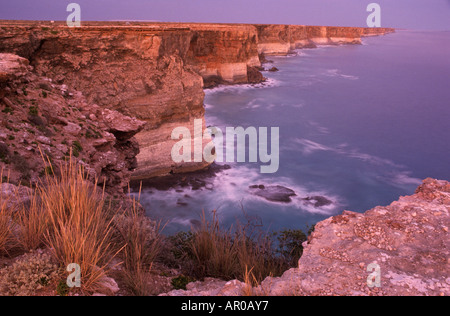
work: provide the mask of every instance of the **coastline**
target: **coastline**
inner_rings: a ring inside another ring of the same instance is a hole
[[[316,42],[336,45],[350,43],[360,43],[355,38],[376,34],[384,34],[395,31],[391,29],[382,29],[271,25],[171,23],[139,23],[123,22],[112,25],[108,22],[87,22],[80,28],[68,29],[63,22],[22,22],[0,21],[0,52],[15,53],[30,60],[35,72],[83,93],[88,102],[103,108],[116,110],[125,115],[135,117],[147,123],[143,131],[136,135],[141,150],[137,156],[138,166],[131,179],[135,180],[181,172],[188,172],[205,168],[209,163],[187,164],[174,164],[170,158],[170,151],[175,141],[169,139],[173,126],[185,126],[196,119],[204,119],[204,87],[224,84],[257,83],[264,79],[260,72],[262,54],[274,55],[287,54],[290,50],[310,46]],[[121,64],[129,65],[125,70]]]
[[[64,162],[76,150],[78,155],[74,160],[91,172],[93,178],[104,176],[103,183],[117,194],[131,180],[173,174],[180,184],[200,187],[208,185],[196,176],[203,173],[208,177],[228,167],[173,165],[169,157],[172,144],[168,139],[173,126],[189,124],[193,119],[202,119],[205,126],[204,91],[205,84],[249,84],[249,69],[261,67],[262,54],[287,56],[291,50],[321,45],[360,44],[360,36],[371,36],[374,31],[358,28],[315,27],[276,25],[182,24],[161,23],[128,25],[126,21],[115,27],[94,23],[89,27],[68,31],[59,25],[19,23],[0,28],[0,52],[8,51],[17,55],[1,55],[0,72],[1,97],[6,130],[1,139],[2,166],[11,165],[21,171],[13,159],[26,149],[30,161],[39,159],[38,146],[44,148],[50,162]],[[170,291],[176,278],[184,277],[180,271],[158,267],[150,280],[142,268],[152,268],[155,257],[141,261],[128,257],[133,250],[129,245],[151,252],[159,247],[158,227],[143,216],[141,209],[124,210],[110,221],[105,221],[110,215],[105,196],[94,194],[84,210],[89,215],[94,208],[103,231],[96,232],[94,240],[102,251],[104,238],[113,236],[121,240],[118,258],[107,257],[105,267],[99,262],[90,265],[103,275],[101,290],[91,289],[84,294],[126,295],[146,292],[151,281],[163,282],[166,295],[449,295],[448,272],[448,249],[441,244],[448,239],[450,183],[427,178],[413,196],[403,197],[389,206],[375,208],[362,214],[346,211],[319,223],[308,238],[302,235],[295,245],[305,251],[297,267],[276,278],[269,276],[260,280],[258,286],[244,280],[228,281],[205,279],[187,284],[187,291]],[[208,245],[224,239],[216,236],[218,223],[199,223],[185,246],[209,236]],[[366,283],[367,267],[376,261],[385,273],[385,288],[369,288]],[[40,165],[33,168],[31,178],[56,179],[58,174]],[[52,230],[43,230],[36,248],[39,258],[56,247],[40,250]],[[17,198],[18,189],[3,182],[0,197]],[[13,214],[1,202],[0,217],[2,224],[10,225]],[[79,192],[95,192],[91,183],[85,183],[82,172],[78,172],[83,190],[71,190],[76,198]],[[23,242],[15,233],[26,229],[22,226],[8,227],[8,233]],[[72,227],[69,220],[66,224],[81,235],[92,226]],[[57,281],[52,279],[47,294],[55,296]],[[289,188],[282,188],[282,199],[286,201],[293,195]],[[245,272],[240,261],[238,275],[235,270],[229,276],[242,278]],[[113,260],[125,262],[123,268],[115,270]],[[151,180],[164,187],[172,186],[155,177]],[[180,250],[175,248],[162,248],[165,255]],[[14,113],[20,113],[13,127],[9,125]],[[266,190],[265,186],[255,182],[253,190]],[[132,293],[127,278],[136,283]],[[23,254],[23,249],[14,244],[13,250]],[[59,139],[64,133],[70,134],[70,140]],[[5,259],[10,267],[17,257]],[[55,185],[56,193],[67,186]],[[46,207],[44,212],[54,212],[53,207]],[[201,262],[207,269],[212,261]],[[199,168],[198,173],[182,174]],[[255,245],[245,238],[243,244]],[[27,214],[22,220],[33,221]],[[240,249],[258,254],[254,249]],[[139,172],[130,175],[137,166]],[[31,202],[25,199],[18,204]]]

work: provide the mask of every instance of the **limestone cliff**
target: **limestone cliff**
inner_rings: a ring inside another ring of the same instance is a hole
[[[257,33],[254,27],[247,25],[237,25],[232,27],[225,25],[195,25],[190,27],[193,32],[193,36],[190,45],[189,53],[190,63],[196,66],[199,73],[204,79],[206,87],[221,83],[229,84],[244,83],[249,83],[248,68],[261,66],[257,50],[258,38]]]
[[[61,24],[57,24],[51,27],[34,25],[18,25],[8,28],[4,28],[0,35],[0,51],[14,52],[28,58],[38,74],[51,78],[57,83],[66,85],[82,92],[89,102],[96,104],[103,108],[114,109],[126,115],[136,117],[147,122],[145,129],[137,135],[141,150],[138,156],[139,167],[134,176],[140,178],[156,176],[180,169],[190,171],[202,168],[207,164],[190,164],[183,166],[173,164],[170,154],[174,142],[170,139],[173,128],[180,126],[191,127],[194,119],[204,119],[203,94],[203,81],[200,75],[185,63],[192,36],[191,31],[182,27],[174,28],[160,26],[144,27],[137,26],[109,27],[100,23],[80,28],[70,29]]]
[[[304,252],[299,262],[299,267],[288,271],[280,278],[268,278],[257,288],[251,289],[255,295],[316,295],[363,296],[367,295],[378,296],[450,296],[450,245],[448,232],[450,224],[450,182],[426,179],[413,196],[402,197],[388,206],[380,206],[361,214],[347,211],[318,223],[310,239],[304,246]],[[243,291],[250,292],[245,284],[236,280],[229,282],[217,280],[205,280],[207,281],[188,284],[188,291],[174,291],[167,294],[176,296],[205,295],[242,295]],[[379,273],[379,286],[369,286],[375,279],[368,276],[375,272]],[[377,264],[380,270],[374,270]]]
[[[206,162],[175,164],[171,158],[171,148],[176,141],[171,139],[172,130],[176,127],[189,127],[193,135],[193,120],[202,119],[204,123],[204,88],[220,84],[257,83],[265,80],[259,70],[261,66],[260,54],[286,54],[293,49],[313,46],[319,44],[359,43],[361,36],[383,34],[391,30],[379,29],[317,27],[279,25],[249,25],[215,24],[94,22],[84,23],[82,28],[69,28],[63,23],[2,21],[0,31],[0,52],[16,54],[29,60],[37,75],[50,78],[57,84],[64,85],[81,92],[88,102],[106,109],[116,110],[125,115],[135,117],[147,123],[145,129],[136,136],[140,146],[137,169],[134,174],[134,179],[140,179],[180,172],[194,171],[208,166]],[[203,139],[203,145],[209,141]]]

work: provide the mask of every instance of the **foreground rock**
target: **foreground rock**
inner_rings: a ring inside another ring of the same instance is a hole
[[[299,262],[299,268],[289,270],[281,278],[267,278],[259,287],[252,290],[253,295],[349,295],[356,296],[373,295],[396,296],[446,296],[450,295],[450,255],[449,251],[450,241],[448,232],[450,224],[450,182],[426,179],[413,196],[402,197],[389,206],[383,207],[379,206],[363,214],[346,211],[317,224],[314,232],[305,246],[303,255]],[[205,283],[193,283],[186,292],[176,290],[167,295],[229,295],[237,292],[241,296],[244,290],[248,291],[242,283],[236,281],[220,283],[216,280],[209,280]],[[368,287],[369,276],[377,265],[379,267],[380,287]]]

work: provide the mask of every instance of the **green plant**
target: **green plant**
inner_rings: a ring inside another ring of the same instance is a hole
[[[65,297],[66,295],[67,297],[70,292],[70,288],[67,284],[66,280],[60,280],[58,284],[56,290],[57,295],[60,296]]]
[[[286,230],[279,232],[277,237],[279,245],[278,248],[279,253],[290,262],[291,265],[296,265],[303,253],[303,244],[307,239],[307,235],[301,230]]]
[[[29,197],[29,202],[25,203],[20,203],[17,210],[14,214],[14,220],[17,226],[16,237],[18,245],[26,251],[36,250],[44,244],[46,234],[48,230],[48,224],[49,220],[48,215],[44,210],[38,196],[34,190]]]
[[[29,115],[32,116],[38,116],[39,112],[38,108],[35,106],[30,106],[29,109]]]
[[[186,290],[186,286],[190,283],[196,281],[192,278],[187,276],[182,275],[172,279],[171,282],[172,285],[175,290]]]
[[[53,167],[51,166],[46,166],[39,174],[40,177],[43,177],[47,175],[51,175],[50,176],[54,174]]]
[[[8,206],[9,202],[9,198],[4,196],[0,193],[0,252],[7,251],[11,247],[11,243],[13,236],[13,227],[11,219],[12,214]],[[3,181],[3,175],[2,178]]]
[[[83,150],[83,148],[80,142],[78,141],[74,141],[72,144],[72,154],[73,156],[78,158],[80,154]]]
[[[19,154],[15,155],[14,155],[12,160],[16,170],[22,173],[23,177],[28,178],[30,177],[30,165],[28,160]]]
[[[5,109],[2,110],[3,113],[8,114],[13,114],[14,112],[14,111],[11,107],[7,106],[6,105]]]
[[[9,153],[9,149],[8,145],[2,142],[0,142],[0,159],[4,159],[8,157]]]

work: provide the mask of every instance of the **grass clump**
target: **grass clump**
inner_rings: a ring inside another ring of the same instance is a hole
[[[72,144],[72,155],[77,158],[78,158],[80,154],[83,150],[83,148],[80,142],[78,141],[74,141]]]
[[[13,238],[13,224],[11,220],[11,211],[8,207],[9,199],[8,197],[4,197],[0,191],[0,253],[8,252],[11,245]],[[0,181],[0,187],[2,184]]]
[[[122,249],[123,269],[123,275],[124,283],[134,296],[145,296],[150,294],[151,290],[149,280],[149,274],[153,264],[160,253],[162,246],[162,240],[159,233],[160,229],[158,224],[156,224],[146,217],[139,209],[136,201],[132,200],[130,210],[117,216],[114,221],[114,226],[117,233],[116,240],[117,246]]]
[[[301,244],[307,237],[300,231],[287,231],[279,233],[279,239],[275,240],[276,234],[268,234],[258,231],[250,225],[243,226],[237,223],[236,228],[225,229],[222,228],[215,212],[213,212],[213,217],[208,221],[204,213],[202,217],[201,226],[190,233],[182,233],[169,238],[169,246],[171,253],[172,264],[177,262],[182,268],[183,274],[195,279],[202,279],[210,277],[228,280],[238,279],[242,281],[251,280],[256,285],[263,281],[266,277],[272,276],[274,277],[281,276],[287,269],[297,266],[300,253]]]
[[[63,267],[67,267],[70,263],[75,263],[81,266],[82,288],[89,293],[100,289],[100,280],[105,276],[108,269],[108,264],[114,255],[111,244],[113,214],[104,204],[104,191],[99,193],[97,185],[92,185],[87,179],[82,167],[77,167],[70,161],[67,166],[61,168],[60,177],[52,176],[47,176],[44,185],[38,187],[38,193],[42,201],[42,207],[48,219],[48,229],[45,235],[46,244],[51,249],[54,256]]]
[[[49,227],[49,218],[48,214],[40,202],[39,196],[37,195],[36,191],[31,193],[28,203],[23,202],[19,204],[18,208],[13,217],[15,223],[17,228],[16,231],[16,237],[17,243],[24,251],[32,251],[41,248],[45,243],[45,237]]]
[[[188,284],[195,281],[193,278],[186,276],[182,275],[172,279],[171,284],[175,290],[187,290],[187,288],[186,288]]]
[[[14,114],[14,111],[11,107],[7,106],[2,110],[2,113],[9,114]]]
[[[56,290],[57,295],[63,297],[68,296],[69,292],[70,294],[70,289],[68,285],[66,280],[61,280],[58,284]]]

